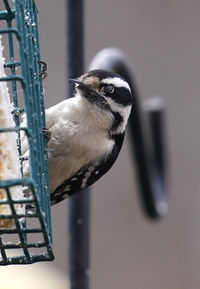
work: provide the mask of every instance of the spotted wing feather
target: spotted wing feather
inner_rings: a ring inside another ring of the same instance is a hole
[[[118,155],[121,149],[122,143],[123,145],[124,134],[120,134],[115,136],[115,146],[114,146],[112,151],[109,156],[106,160],[98,164],[98,163],[94,164],[90,163],[83,167],[74,175],[69,179],[65,181],[62,185],[58,186],[55,191],[51,194],[51,205],[53,205],[71,196],[77,192],[91,185],[101,178],[112,166],[117,158]]]

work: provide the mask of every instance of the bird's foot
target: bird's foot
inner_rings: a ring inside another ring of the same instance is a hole
[[[41,73],[38,75],[41,76],[43,80],[48,76],[47,69],[47,64],[43,61],[38,61],[38,64],[42,65],[41,66]]]
[[[50,129],[46,128],[41,129],[43,130],[43,133],[47,140],[48,143],[51,138],[52,133]]]

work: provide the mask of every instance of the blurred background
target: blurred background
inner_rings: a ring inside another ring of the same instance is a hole
[[[199,122],[200,99],[200,36],[199,32],[200,22],[200,2],[196,0],[187,1],[183,0],[125,0],[121,1],[109,0],[96,1],[92,0],[85,0],[85,64],[86,70],[92,58],[100,49],[110,46],[118,47],[129,56],[131,68],[134,73],[141,100],[156,95],[163,96],[167,106],[167,128],[170,171],[169,176],[170,210],[168,216],[161,221],[153,222],[146,218],[141,209],[138,196],[138,190],[135,172],[135,165],[132,161],[128,135],[118,160],[110,172],[96,184],[92,187],[91,244],[91,288],[99,289],[103,288],[172,289],[195,289],[199,287],[200,279],[199,269],[200,265],[200,185],[199,181],[200,173],[200,158],[199,154],[200,140]],[[66,88],[68,84],[66,77],[66,37],[65,0],[56,1],[52,0],[44,1],[36,0],[39,11],[41,58],[48,63],[48,77],[45,81],[45,101],[47,108],[66,98]],[[68,201],[64,201],[52,208],[55,261],[47,264],[43,263],[26,266],[30,272],[39,265],[40,270],[47,267],[52,271],[59,271],[60,275],[67,278],[68,218]],[[0,278],[6,270],[12,271],[15,266],[0,269]]]

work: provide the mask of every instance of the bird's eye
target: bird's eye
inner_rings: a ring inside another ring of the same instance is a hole
[[[103,92],[106,94],[109,94],[114,92],[114,88],[113,85],[107,84],[109,85],[104,85],[101,90]]]

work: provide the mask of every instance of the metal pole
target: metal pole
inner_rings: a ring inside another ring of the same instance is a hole
[[[133,150],[136,163],[138,177],[138,181],[140,189],[140,194],[143,206],[148,217],[155,219],[166,215],[168,208],[168,202],[167,185],[166,181],[167,177],[166,170],[166,151],[165,128],[164,115],[165,107],[163,103],[162,98],[158,97],[149,99],[148,103],[146,103],[146,111],[142,106],[136,87],[135,81],[129,65],[130,62],[122,51],[116,48],[104,48],[95,55],[90,65],[90,70],[95,69],[103,69],[116,72],[125,78],[130,85],[134,98],[134,103],[132,112],[129,121],[129,129],[131,140],[131,149]]]
[[[87,189],[76,194],[69,199],[69,267],[70,289],[89,289],[89,225],[90,203],[90,197],[89,190]],[[67,78],[74,78],[80,76],[84,71],[84,5],[83,0],[67,0],[66,4],[67,14],[66,12],[67,20],[67,70]],[[72,95],[72,88],[69,86],[67,97]]]

